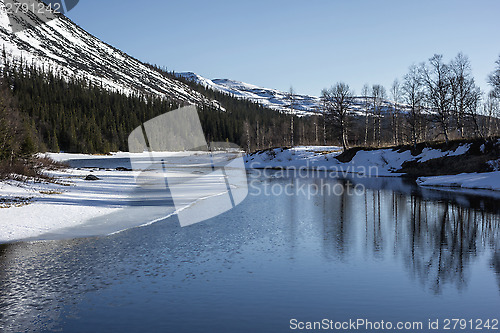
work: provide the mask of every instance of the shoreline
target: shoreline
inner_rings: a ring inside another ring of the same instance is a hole
[[[7,208],[0,208],[0,244],[55,239],[109,235],[152,224],[177,214],[171,197],[160,188],[151,189],[144,192],[137,192],[136,178],[142,171],[133,171],[129,153],[115,153],[110,155],[58,154],[47,154],[56,161],[68,162],[74,166],[64,170],[46,172],[57,181],[36,183],[9,180],[0,182],[0,204]],[[425,151],[420,155],[412,156],[409,151],[399,152],[389,149],[359,151],[349,162],[340,162],[336,157],[342,153],[337,147],[308,146],[288,149],[282,148],[251,154],[244,157],[247,169],[262,173],[267,170],[277,172],[297,171],[337,173],[336,177],[371,178],[412,178],[417,186],[425,189],[490,197],[500,200],[500,171],[426,177],[415,177],[396,172],[408,160],[429,160],[443,156],[463,154],[466,149],[462,148],[449,152]],[[182,209],[188,209],[202,199],[223,194],[209,191],[212,183],[207,182],[201,190],[207,195],[200,199],[186,190]],[[149,153],[131,154],[142,161],[133,163],[134,168],[149,166]],[[156,157],[165,155],[174,156],[185,164],[189,164],[189,153],[152,153]],[[152,200],[148,210],[140,209],[143,200]],[[87,175],[95,175],[99,181],[83,180]],[[191,175],[178,172],[175,176],[182,177]]]
[[[467,172],[448,174],[442,174],[446,169],[448,159],[467,159],[469,151],[473,149],[473,143],[462,143],[451,149],[446,150],[429,147],[422,148],[419,154],[414,154],[408,149],[385,148],[364,150],[363,148],[355,151],[347,160],[341,162],[343,153],[339,149],[333,152],[323,151],[319,149],[307,149],[307,147],[287,148],[276,148],[257,152],[246,156],[245,162],[250,169],[263,170],[289,171],[306,170],[328,172],[334,172],[343,177],[352,176],[362,178],[399,177],[414,180],[417,186],[438,190],[454,189],[456,191],[476,191],[482,195],[500,196],[500,171],[496,166],[500,165],[500,159],[487,162],[494,171],[486,172]],[[439,161],[443,166],[444,170],[434,169],[437,175],[423,176],[408,172],[423,166],[432,165]],[[500,140],[495,144],[500,146]],[[479,150],[484,150],[483,144]]]

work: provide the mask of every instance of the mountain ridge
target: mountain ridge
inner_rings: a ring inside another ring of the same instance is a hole
[[[260,104],[266,107],[285,113],[291,113],[302,116],[319,114],[320,110],[320,98],[308,95],[294,94],[294,100],[293,111],[291,111],[289,93],[280,91],[276,89],[260,87],[252,84],[230,79],[208,79],[193,72],[180,72],[175,75],[193,81],[208,88],[221,92],[229,94],[236,98],[249,100]]]

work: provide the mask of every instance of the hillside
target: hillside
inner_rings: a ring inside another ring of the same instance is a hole
[[[106,89],[127,94],[134,93],[145,93],[168,98],[178,102],[196,104],[203,102],[208,102],[202,95],[192,90],[184,84],[172,78],[168,78],[152,68],[121,51],[107,44],[85,31],[62,14],[53,14],[55,18],[46,23],[39,17],[31,13],[26,17],[19,16],[17,24],[22,26],[22,31],[14,33],[4,2],[0,1],[0,46],[6,53],[7,59],[1,58],[2,66],[7,60],[23,61],[29,64],[34,64],[43,69],[59,73],[63,76],[77,77],[97,84]]]

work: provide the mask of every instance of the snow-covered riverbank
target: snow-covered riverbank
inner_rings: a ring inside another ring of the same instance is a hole
[[[0,209],[0,242],[7,242],[36,237],[55,230],[77,226],[88,220],[110,214],[123,208],[128,196],[134,185],[134,177],[130,173],[104,170],[92,172],[85,170],[68,169],[64,171],[53,172],[49,173],[57,179],[57,183],[43,183],[8,181],[0,183],[0,195],[4,200],[4,208]],[[98,182],[87,181],[83,180],[90,173],[100,178]],[[19,205],[11,205],[17,201],[22,201]]]
[[[500,171],[493,171],[495,172],[475,173],[465,173],[456,175],[452,175],[428,177],[422,177],[418,178],[417,183],[421,186],[440,188],[451,188],[457,190],[463,189],[474,190],[479,190],[494,191],[498,192],[498,196],[500,196]]]
[[[362,150],[358,151],[349,162],[342,162],[335,158],[342,153],[341,147],[318,147],[310,146],[287,149],[278,148],[255,153],[247,156],[245,161],[248,168],[262,169],[271,168],[287,168],[332,171],[341,174],[356,174],[367,177],[397,177],[403,174],[396,172],[402,168],[404,162],[415,161],[424,162],[433,159],[450,156],[456,156],[461,155],[467,152],[470,146],[469,144],[464,144],[451,151],[442,151],[438,149],[426,148],[418,155],[412,155],[410,150],[401,151],[390,149]]]
[[[359,178],[376,177],[399,177],[405,175],[399,171],[405,162],[417,162],[421,163],[441,158],[458,156],[466,154],[472,145],[465,142],[454,149],[446,150],[431,148],[424,148],[420,154],[412,155],[410,150],[379,149],[373,150],[359,150],[350,161],[342,162],[336,158],[342,153],[341,147],[298,147],[291,149],[284,149],[278,148],[255,153],[247,156],[245,161],[248,168],[263,169],[290,169],[299,170],[303,169],[336,172],[341,176],[354,176]],[[418,185],[439,190],[451,190],[456,191],[461,190],[468,193],[496,197],[500,197],[500,171],[478,173],[464,173],[457,175],[452,175],[429,177],[420,177],[417,181]],[[499,161],[491,161],[492,168],[498,170]]]
[[[158,179],[151,180],[151,173],[147,179],[152,183],[138,185],[137,178],[145,170],[151,167],[150,154],[131,154],[133,163],[127,153],[119,153],[108,156],[73,154],[49,154],[54,160],[68,162],[75,167],[64,170],[48,172],[54,178],[54,182],[45,182],[41,183],[13,181],[0,182],[0,218],[0,243],[22,240],[38,240],[110,234],[131,228],[149,224],[167,217],[176,212],[176,208],[184,209],[203,199],[219,195],[225,189],[213,185],[221,182],[217,176],[209,176],[198,182],[195,192],[190,189],[177,186],[175,206],[170,193],[165,190],[165,177],[169,177],[169,181],[181,180],[185,181],[198,176],[203,172],[184,168],[174,169],[171,165],[167,172],[157,174]],[[193,153],[154,153],[155,159],[175,160],[180,166],[192,163]],[[99,179],[94,181],[84,179],[91,174]]]

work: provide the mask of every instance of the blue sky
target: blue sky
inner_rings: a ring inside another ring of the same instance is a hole
[[[81,0],[77,7],[68,13],[69,17],[83,28],[110,44],[143,61],[157,64],[176,71],[192,71],[209,78],[228,78],[287,91],[292,85],[298,93],[319,95],[321,90],[339,81],[347,82],[358,94],[364,84],[383,84],[388,90],[395,78],[401,78],[412,63],[420,63],[436,53],[443,54],[448,61],[460,51],[469,56],[477,83],[485,90],[489,90],[486,80],[500,54],[500,0],[463,0],[376,1],[346,0],[229,1],[187,0],[179,1]]]

